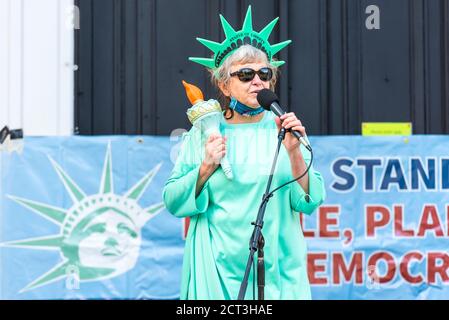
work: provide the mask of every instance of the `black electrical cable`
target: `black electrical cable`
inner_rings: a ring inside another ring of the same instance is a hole
[[[294,182],[299,180],[305,176],[309,171],[312,165],[313,161],[313,151],[309,151],[311,155],[311,158],[308,166],[307,167],[306,171],[302,174],[299,177],[287,182],[276,188],[267,195],[267,197],[271,197],[275,192],[287,185]]]

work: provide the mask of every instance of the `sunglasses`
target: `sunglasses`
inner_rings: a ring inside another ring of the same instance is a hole
[[[256,74],[258,75],[261,81],[269,81],[271,80],[273,76],[273,72],[270,68],[266,67],[264,67],[257,71],[254,70],[250,68],[243,68],[237,71],[230,74],[230,76],[238,76],[239,80],[243,82],[248,82],[253,80]]]

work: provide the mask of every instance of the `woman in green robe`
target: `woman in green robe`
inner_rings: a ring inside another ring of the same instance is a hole
[[[186,241],[180,299],[237,299],[249,253],[249,241],[254,228],[250,223],[256,220],[259,206],[266,188],[272,162],[276,149],[278,132],[282,127],[298,131],[306,138],[306,130],[294,113],[287,113],[280,118],[260,107],[257,101],[257,93],[262,89],[274,89],[279,62],[272,59],[272,53],[261,50],[251,42],[246,45],[243,41],[241,46],[235,48],[215,66],[207,65],[211,72],[213,80],[225,98],[225,109],[220,125],[220,133],[205,137],[199,129],[192,127],[183,137],[182,147],[171,175],[162,191],[166,208],[175,216],[181,218],[190,217],[191,221]],[[322,176],[312,167],[303,178],[287,185],[274,193],[267,206],[262,230],[265,240],[265,299],[312,299],[307,273],[307,254],[306,245],[300,225],[299,212],[310,214],[324,201],[325,191]],[[305,172],[310,161],[310,152],[292,135],[288,132],[283,140],[272,184],[272,189],[299,176]],[[227,158],[232,166],[233,180],[228,180],[219,164],[223,157]],[[253,299],[253,274],[251,273],[245,299]],[[242,32],[247,26],[252,13],[249,8]],[[257,34],[256,40],[264,35],[262,31]],[[222,19],[223,27],[228,26]],[[198,62],[205,64],[203,59]]]

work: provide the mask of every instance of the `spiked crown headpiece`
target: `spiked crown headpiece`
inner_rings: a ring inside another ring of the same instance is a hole
[[[243,45],[248,44],[259,49],[267,54],[268,60],[273,66],[278,67],[284,64],[286,61],[273,61],[273,56],[285,47],[291,43],[291,39],[277,44],[272,45],[267,41],[270,35],[279,18],[275,19],[259,32],[253,31],[251,7],[249,5],[243,25],[242,30],[236,32],[232,27],[220,13],[220,17],[225,36],[225,40],[221,43],[199,38],[197,40],[212,51],[214,52],[213,58],[206,58],[190,57],[189,60],[200,64],[211,69],[215,69],[221,66],[223,62],[230,54]]]

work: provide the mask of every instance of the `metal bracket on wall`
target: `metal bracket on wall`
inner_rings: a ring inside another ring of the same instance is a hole
[[[21,129],[10,130],[6,125],[0,132],[0,152],[5,151],[9,153],[16,152],[20,155],[23,151],[24,144],[23,141],[23,130]]]

